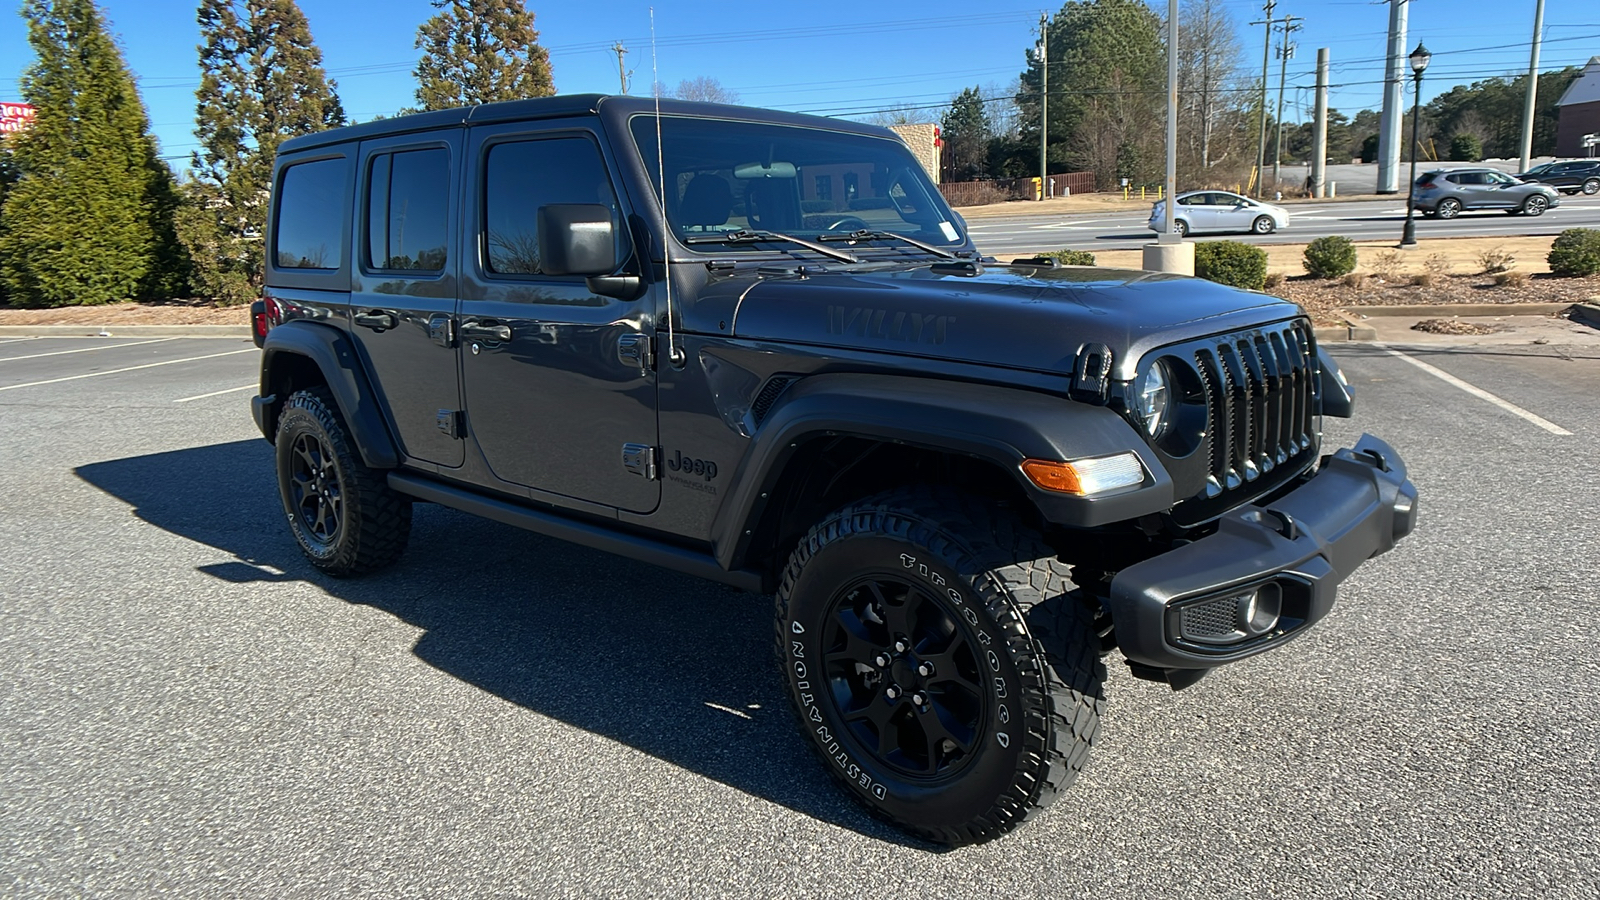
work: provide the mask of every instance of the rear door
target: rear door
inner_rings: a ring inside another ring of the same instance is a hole
[[[356,212],[357,230],[350,315],[351,331],[375,380],[378,402],[408,458],[455,468],[464,460],[459,379],[454,340],[457,291],[460,147],[463,133],[459,128],[421,135],[410,135],[365,142],[361,148]]]
[[[614,175],[602,150],[602,137],[585,121],[577,124],[547,123],[481,126],[470,131],[467,149],[475,172],[469,183],[468,232],[478,245],[464,270],[460,327],[463,386],[470,430],[501,490],[512,484],[533,490],[535,497],[570,506],[592,504],[639,513],[653,512],[660,497],[660,482],[623,465],[648,459],[657,441],[655,372],[639,348],[648,345],[648,300],[622,300],[592,293],[583,277],[546,275],[540,270],[537,210],[548,204],[602,204],[612,209],[614,230],[620,237],[619,264],[631,254]]]

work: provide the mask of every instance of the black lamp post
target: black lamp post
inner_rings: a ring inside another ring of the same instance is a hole
[[[1400,247],[1405,248],[1416,246],[1414,217],[1416,168],[1419,140],[1420,87],[1423,73],[1431,61],[1431,55],[1420,41],[1417,47],[1409,56],[1409,63],[1414,75],[1415,93],[1413,116],[1413,137],[1408,188],[1408,200],[1407,213]]]

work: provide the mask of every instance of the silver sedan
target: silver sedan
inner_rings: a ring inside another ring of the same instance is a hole
[[[1289,224],[1289,215],[1286,209],[1229,192],[1212,190],[1190,192],[1177,195],[1174,228],[1181,235],[1203,231],[1227,231],[1269,234]],[[1165,200],[1154,203],[1148,223],[1150,230],[1160,232],[1165,231]]]

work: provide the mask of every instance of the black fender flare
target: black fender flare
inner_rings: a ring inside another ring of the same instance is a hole
[[[400,463],[401,455],[375,400],[375,395],[348,336],[333,326],[303,321],[290,321],[272,328],[267,334],[263,347],[260,395],[254,400],[256,421],[267,440],[273,440],[277,413],[286,398],[273,394],[274,368],[284,356],[306,357],[319,369],[366,465],[376,469],[396,468]]]
[[[1108,408],[1072,401],[1067,397],[1011,387],[907,376],[839,373],[809,376],[789,387],[761,425],[730,482],[730,489],[712,524],[713,551],[720,565],[732,569],[745,563],[754,528],[793,454],[807,441],[821,436],[853,436],[972,456],[992,462],[1010,473],[1049,522],[1074,527],[1093,527],[1170,509],[1176,497],[1171,477],[1148,445],[1127,421]],[[1145,486],[1100,497],[1084,497],[1044,491],[1028,480],[1019,467],[1025,458],[1064,460],[1106,455],[1135,450],[1148,472]]]

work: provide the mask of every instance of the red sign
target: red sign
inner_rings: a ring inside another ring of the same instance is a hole
[[[0,103],[0,133],[7,133],[21,131],[34,119],[36,111],[34,107],[27,103]]]

